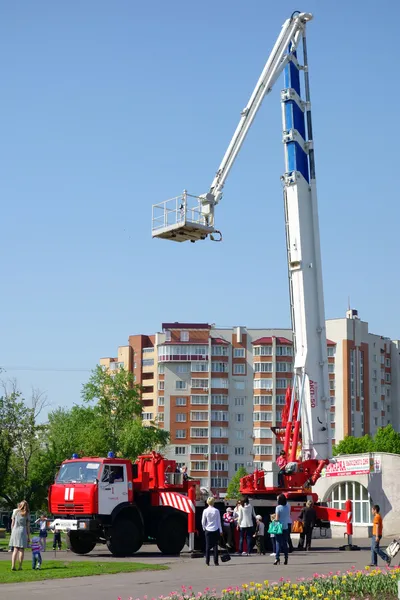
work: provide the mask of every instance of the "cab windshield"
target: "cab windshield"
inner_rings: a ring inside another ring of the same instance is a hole
[[[56,479],[56,483],[93,483],[96,481],[99,471],[100,463],[92,462],[77,461],[73,462],[64,463],[61,467]]]

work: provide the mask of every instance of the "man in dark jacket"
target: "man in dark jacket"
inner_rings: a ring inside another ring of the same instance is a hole
[[[316,522],[316,512],[313,506],[313,502],[309,500],[299,516],[299,520],[303,523],[303,531],[300,535],[298,549],[301,550],[305,549],[307,551],[311,549],[312,532]]]

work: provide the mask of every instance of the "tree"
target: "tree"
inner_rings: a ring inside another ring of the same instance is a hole
[[[393,429],[392,425],[387,426],[379,429],[378,430],[374,437],[366,435],[361,438],[357,438],[350,436],[346,437],[333,448],[333,452],[334,456],[346,454],[355,454],[373,452],[385,452],[397,454],[400,454],[400,434]]]
[[[243,467],[239,467],[235,474],[231,479],[228,485],[226,495],[227,499],[233,500],[241,498],[240,487],[240,479],[247,475],[247,470]]]
[[[13,508],[20,500],[25,499],[31,504],[42,503],[46,494],[46,490],[41,478],[39,457],[43,447],[43,435],[45,428],[42,424],[38,423],[38,418],[43,410],[47,405],[47,399],[42,392],[33,389],[29,404],[23,397],[15,381],[2,382],[3,394],[0,399],[0,498],[9,508]]]

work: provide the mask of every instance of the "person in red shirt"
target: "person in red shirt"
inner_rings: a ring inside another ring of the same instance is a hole
[[[380,509],[379,505],[375,505],[372,507],[373,523],[373,527],[371,545],[371,567],[376,567],[378,560],[378,554],[390,567],[391,559],[380,547],[380,541],[382,537],[383,529],[383,522],[382,518],[380,514]]]
[[[284,488],[285,486],[284,482],[285,468],[287,464],[286,451],[282,450],[276,462],[279,467],[278,480],[278,487],[280,488]]]

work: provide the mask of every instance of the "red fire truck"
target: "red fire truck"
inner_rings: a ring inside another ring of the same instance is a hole
[[[73,456],[71,460],[64,461],[49,492],[49,511],[55,516],[51,526],[68,534],[68,543],[71,550],[79,554],[89,553],[97,543],[106,543],[113,556],[126,556],[137,552],[146,540],[153,539],[163,554],[179,554],[186,543],[194,551],[196,526],[200,530],[199,521],[204,503],[198,502],[196,523],[196,494],[199,490],[199,482],[186,479],[177,469],[176,461],[166,459],[157,453],[141,456],[133,463],[129,460],[116,458],[111,451],[107,458]]]

